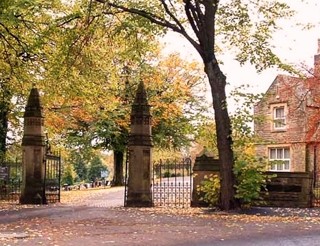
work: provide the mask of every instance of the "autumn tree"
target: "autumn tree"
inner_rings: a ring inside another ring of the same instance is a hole
[[[195,116],[190,113],[202,108],[199,103],[204,101],[195,98],[197,84],[201,84],[201,74],[195,63],[183,64],[181,60],[175,55],[158,62],[159,50],[155,35],[162,28],[153,28],[149,22],[139,20],[127,14],[120,14],[116,16],[106,16],[104,8],[98,8],[96,2],[76,1],[54,20],[53,26],[54,30],[50,35],[52,47],[47,47],[46,57],[47,61],[43,66],[42,79],[36,83],[44,94],[43,102],[46,119],[46,126],[53,145],[64,145],[67,149],[72,149],[78,154],[98,148],[112,150],[114,154],[115,166],[114,184],[123,185],[123,162],[128,135],[130,110],[136,85],[142,80],[148,85],[150,100],[154,110],[155,118],[155,143],[164,148],[170,147],[177,148],[191,141],[187,135],[192,132],[192,122]],[[158,84],[151,84],[155,80]],[[176,84],[180,85],[178,91]],[[173,98],[179,98],[178,102]],[[89,162],[90,158],[85,157]]]
[[[177,149],[189,145],[192,140],[190,136],[193,132],[200,114],[207,108],[202,104],[205,100],[197,95],[198,90],[203,87],[201,74],[196,63],[185,63],[176,55],[172,55],[158,61],[154,60],[156,53],[151,53],[152,60],[150,64],[146,61],[138,67],[130,72],[124,79],[122,90],[115,98],[115,108],[110,111],[104,109],[105,118],[101,115],[92,122],[90,128],[87,132],[92,138],[97,147],[107,148],[114,151],[115,163],[115,176],[113,181],[114,185],[122,185],[123,179],[123,162],[129,134],[129,129],[131,105],[133,101],[136,88],[140,80],[144,81],[146,85],[150,103],[152,107],[153,142],[156,147]]]
[[[288,104],[297,105],[289,108],[287,113],[288,119],[290,119],[298,116],[302,117],[301,122],[303,121],[305,125],[303,141],[309,144],[313,144],[319,142],[320,138],[319,132],[320,110],[320,93],[319,84],[320,80],[319,65],[313,70],[301,71],[302,76],[298,77],[288,76],[280,78],[281,80],[277,88],[278,92],[280,98],[288,98]]]
[[[27,96],[32,85],[37,83],[43,76],[43,66],[46,62],[48,53],[52,52],[51,47],[53,46],[49,39],[50,32],[57,11],[60,11],[62,6],[60,1],[51,1],[47,3],[38,0],[32,1],[26,1],[22,0],[12,1],[3,0],[0,4],[0,93],[1,97],[0,106],[1,110],[0,129],[0,150],[3,155],[9,145],[13,144],[19,140],[19,134],[21,134],[21,126],[20,121]]]
[[[112,150],[114,154],[115,166],[114,184],[123,185],[123,162],[128,132],[129,114],[132,85],[128,86],[128,82],[124,75],[124,68],[129,67],[139,67],[139,63],[146,53],[152,53],[155,48],[155,37],[151,34],[147,35],[148,29],[145,29],[143,38],[137,38],[137,29],[142,28],[140,23],[131,22],[128,18],[106,18],[93,6],[81,5],[81,1],[77,1],[78,7],[72,12],[77,18],[68,18],[69,14],[64,18],[68,23],[68,28],[57,29],[57,47],[46,67],[46,80],[44,84],[44,89],[54,85],[56,90],[46,90],[44,104],[47,117],[46,123],[48,130],[54,133],[53,141],[58,143],[66,139],[65,144],[67,148],[85,151],[95,148],[100,148]],[[140,78],[131,73],[131,84],[135,84]],[[108,25],[108,32],[104,31]],[[90,6],[90,14],[87,12]]]
[[[266,159],[256,157],[255,152],[255,145],[262,141],[254,134],[253,127],[253,121],[257,122],[263,120],[260,115],[255,115],[252,108],[260,101],[263,96],[262,94],[248,93],[249,85],[243,85],[234,89],[229,96],[233,103],[234,108],[230,116],[232,128],[233,150],[235,158],[235,164],[233,170],[236,181],[236,197],[240,200],[242,208],[248,208],[254,204],[256,205],[263,200],[261,191],[266,191],[266,182],[270,177],[266,173],[268,165]],[[213,120],[202,123],[197,132],[196,142],[201,144],[206,147],[207,150],[216,156],[216,151],[217,147],[216,142],[216,137],[215,124]],[[217,178],[212,177],[204,182],[204,187],[206,191],[205,200],[210,197],[214,199],[208,201],[209,203],[216,204],[216,193],[220,191],[217,188]],[[212,188],[212,190],[207,189]]]
[[[148,20],[153,23],[164,27],[180,34],[189,41],[202,58],[205,72],[207,75],[211,89],[216,126],[218,150],[221,163],[221,208],[225,210],[233,209],[238,207],[238,203],[234,196],[235,192],[234,189],[235,181],[232,169],[234,161],[232,148],[231,127],[230,120],[227,109],[225,88],[226,84],[226,77],[221,70],[217,54],[218,47],[222,48],[223,44],[226,44],[236,52],[236,59],[241,63],[249,62],[255,65],[258,70],[274,65],[285,67],[272,51],[269,41],[272,33],[276,28],[278,19],[287,16],[291,14],[287,5],[278,1],[250,1],[250,2],[238,0],[227,1],[209,0],[204,1],[192,0],[187,0],[176,2],[162,0],[149,2],[139,1],[118,1],[96,0],[105,6],[106,9],[113,9],[127,12],[137,16]]]

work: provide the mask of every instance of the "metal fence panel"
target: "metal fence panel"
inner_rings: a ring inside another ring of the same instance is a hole
[[[46,200],[47,203],[53,203],[60,202],[61,186],[61,157],[59,153],[51,154],[51,153],[46,155],[45,174],[44,185]]]
[[[159,207],[190,207],[191,204],[192,186],[191,158],[185,158],[179,161],[175,160],[160,160],[160,162],[153,164],[153,179],[152,186],[153,202],[154,206]]]
[[[7,161],[0,163],[0,200],[6,201],[8,202],[17,203],[19,202],[21,185],[22,177],[22,163],[16,160],[17,161]]]

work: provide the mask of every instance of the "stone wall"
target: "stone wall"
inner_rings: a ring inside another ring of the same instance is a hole
[[[277,175],[273,178],[267,183],[268,195],[264,191],[262,194],[267,206],[282,207],[295,207],[306,208],[312,206],[312,173],[306,172],[267,172],[271,175]]]
[[[195,162],[193,169],[193,186],[192,197],[191,206],[194,207],[206,207],[209,205],[208,204],[200,199],[202,194],[198,192],[197,189],[198,186],[202,184],[200,183],[205,180],[205,178],[210,176],[211,175],[219,175],[220,171],[220,162],[218,159],[214,159],[213,155],[204,152],[197,156]]]

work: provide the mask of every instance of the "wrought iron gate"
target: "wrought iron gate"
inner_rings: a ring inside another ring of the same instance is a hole
[[[5,201],[16,203],[20,202],[19,201],[22,177],[22,163],[16,160],[17,161],[8,161],[0,163],[0,200]]]
[[[312,206],[315,207],[320,207],[320,177],[315,171],[313,174],[312,192]]]
[[[13,162],[6,162],[0,163],[0,200],[5,201],[12,203],[18,203],[20,196],[21,192],[22,176],[22,163],[17,161]],[[60,190],[61,186],[60,182],[61,178],[61,156],[58,154],[47,153],[45,160],[45,176],[43,185],[46,199],[46,203],[53,203],[60,202]]]
[[[51,153],[46,153],[45,171],[44,188],[45,192],[46,202],[49,203],[53,203],[60,202],[61,176],[61,158],[60,154],[56,153],[55,154]]]
[[[190,207],[191,202],[192,186],[192,175],[191,158],[185,158],[179,161],[165,160],[166,161],[161,160],[158,162],[153,164],[153,182],[152,186],[153,202],[154,206],[180,207],[184,208],[186,207]]]

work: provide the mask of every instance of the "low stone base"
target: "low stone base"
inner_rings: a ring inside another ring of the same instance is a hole
[[[203,201],[196,200],[198,201],[191,201],[191,207],[205,207],[203,208],[209,207],[209,204]]]
[[[152,207],[153,205],[152,201],[126,201],[125,207]]]
[[[39,193],[33,194],[32,194],[28,193],[30,194],[25,194],[21,196],[19,200],[20,204],[35,204],[39,205],[43,204],[47,204],[46,198],[41,196]]]
[[[126,201],[125,206],[128,207],[151,207],[153,206],[152,197],[151,193],[147,192],[146,193],[136,192],[128,192],[127,200]]]

